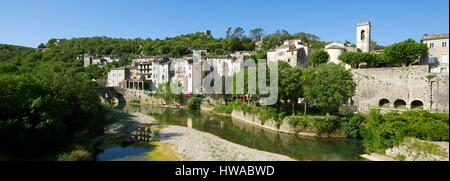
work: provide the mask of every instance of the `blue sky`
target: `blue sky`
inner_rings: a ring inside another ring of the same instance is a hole
[[[424,33],[449,33],[449,0],[443,0],[343,0],[253,0],[152,0],[1,0],[0,5],[0,43],[30,46],[34,47],[51,38],[63,38],[101,36],[128,38],[163,38],[210,29],[214,36],[224,36],[227,28],[241,26],[248,32],[250,28],[259,27],[270,33],[278,29],[285,29],[292,33],[301,31],[315,34],[325,41],[355,41],[355,25],[361,21],[370,20],[373,25],[372,39],[384,45],[388,45],[409,38],[419,40]]]

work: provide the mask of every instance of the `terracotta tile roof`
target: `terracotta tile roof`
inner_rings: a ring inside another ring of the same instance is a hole
[[[447,33],[443,34],[430,34],[432,35],[426,34],[424,35],[422,40],[427,40],[442,39],[447,39],[449,38],[449,34]]]

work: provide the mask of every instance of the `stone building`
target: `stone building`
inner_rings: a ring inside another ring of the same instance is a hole
[[[449,62],[448,58],[449,50],[448,46],[449,40],[449,35],[448,33],[446,34],[433,34],[431,35],[425,34],[422,39],[421,42],[427,45],[429,49],[428,52],[427,62],[431,65],[431,67],[430,71],[434,73],[444,73],[448,74],[449,72]]]
[[[429,73],[429,65],[415,65],[417,66],[401,67],[375,68],[352,69],[353,76],[354,80],[357,85],[355,95],[352,99],[360,112],[366,112],[371,108],[379,108],[387,110],[396,109],[402,110],[405,109],[421,109],[444,112],[449,112],[449,76],[444,74],[439,74]]]
[[[309,58],[308,57],[313,50],[311,46],[310,46],[298,39],[294,39],[292,40],[286,40],[283,44],[272,51],[268,51],[267,54],[267,61],[269,62],[280,61],[284,61],[290,64],[291,66],[296,67],[300,67],[304,68],[308,67],[309,62]]]
[[[352,47],[346,44],[341,43],[337,42],[334,42],[329,44],[324,47],[324,51],[326,51],[329,55],[329,62],[337,64],[339,64],[343,63],[342,61],[338,59],[339,56],[345,52],[355,52],[358,50],[354,47]],[[349,64],[348,66],[346,63],[345,67],[348,69],[351,68]]]
[[[180,84],[182,90],[181,90],[183,94],[192,94],[194,91],[193,70],[193,59],[180,58],[178,59],[171,60],[170,67],[171,82],[172,81]]]
[[[127,81],[130,77],[130,71],[129,69],[125,67],[120,67],[122,68],[116,68],[109,71],[111,72],[108,72],[107,85],[107,87],[120,87],[125,88],[127,84]]]
[[[170,62],[168,58],[157,57],[155,58],[137,58],[132,60],[135,70],[131,73],[133,78],[129,80],[131,88],[133,83],[134,82],[138,82],[139,85],[138,89],[155,92],[158,86],[158,85],[166,83],[170,80],[169,73],[169,68]]]
[[[363,52],[367,53],[372,51],[371,47],[372,48],[370,44],[371,40],[371,22],[369,21],[365,22],[362,22],[357,24],[356,33],[356,47]]]
[[[116,57],[108,56],[100,57],[96,55],[89,54],[85,54],[82,56],[83,58],[84,67],[87,67],[91,65],[105,65],[109,63],[112,63],[118,61],[120,60]]]
[[[222,77],[223,76],[232,77],[233,75],[241,70],[243,66],[243,59],[220,58],[208,58],[202,63],[206,64],[205,63],[209,65],[214,70],[218,73],[218,75]]]

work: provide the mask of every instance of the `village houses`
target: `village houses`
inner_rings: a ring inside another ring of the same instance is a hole
[[[276,48],[272,51],[268,51],[267,54],[267,61],[270,62],[279,61],[283,61],[289,63],[291,66],[296,67],[306,68],[309,64],[309,60],[308,56],[313,52],[313,50],[311,46],[303,42],[299,39],[294,39],[292,40],[288,40],[284,41],[283,45],[280,46]]]
[[[371,43],[371,24],[369,21],[356,24],[356,44],[352,46],[348,43],[333,42],[328,44],[322,49],[329,54],[329,63],[341,64],[351,71],[357,85],[354,98],[349,99],[348,105],[358,107],[359,112],[374,106],[388,109],[395,108],[421,108],[432,110],[448,111],[448,34],[442,34],[424,35],[421,42],[428,45],[429,50],[428,55],[423,55],[417,65],[405,67],[363,68],[353,69],[339,60],[339,56],[346,52],[380,53],[372,50]],[[245,56],[251,55],[251,52],[237,52],[226,55],[209,55],[206,50],[194,50],[192,55],[179,58],[147,57],[135,58],[131,66],[113,69],[108,74],[108,81],[107,86],[138,90],[146,92],[156,92],[159,86],[168,82],[177,83],[184,95],[202,94],[203,77],[212,74],[217,78],[230,77],[243,69]],[[309,55],[314,51],[311,46],[298,39],[284,41],[282,45],[267,53],[267,62],[284,61],[294,67],[305,68],[309,66]],[[417,76],[424,77],[435,77],[430,84],[424,79],[418,79]],[[90,63],[97,63],[92,59],[88,59]]]

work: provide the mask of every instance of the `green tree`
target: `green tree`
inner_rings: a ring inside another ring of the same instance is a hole
[[[305,84],[304,92],[306,100],[316,106],[323,109],[327,110],[327,113],[332,113],[338,109],[348,98],[352,97],[355,91],[356,84],[353,80],[351,72],[347,70],[343,67],[339,65],[331,64],[321,64],[311,73],[306,74],[307,76]]]
[[[317,36],[313,34],[302,32],[298,32],[291,36],[294,38],[298,38],[302,40],[304,42],[319,41],[320,41],[320,38]]]
[[[370,46],[371,46],[373,50],[383,50],[384,48],[384,46],[380,45],[375,41],[371,40],[370,42]]]
[[[250,38],[254,41],[258,41],[262,39],[260,38],[262,38],[264,34],[264,30],[261,28],[254,28],[256,29],[251,29],[249,34]]]
[[[419,43],[411,39],[407,40],[393,44],[384,48],[384,53],[389,60],[390,62],[403,64],[408,66],[418,61],[420,56],[427,53],[428,52],[428,48],[425,44]]]
[[[339,56],[338,59],[347,64],[351,65],[352,68],[358,68],[359,64],[364,63],[373,62],[377,59],[374,58],[376,58],[374,54],[361,52],[345,52]]]
[[[0,104],[0,127],[0,151],[9,153],[20,156],[29,155],[33,155],[63,146],[69,142],[74,141],[81,135],[88,136],[97,135],[103,133],[105,122],[104,111],[100,103],[99,97],[93,88],[94,85],[87,74],[80,69],[74,68],[71,64],[63,62],[55,62],[51,61],[30,65],[25,65],[28,67],[32,66],[32,69],[16,74],[4,74],[0,76],[0,99],[2,100]]]
[[[241,39],[244,35],[245,34],[245,30],[244,29],[240,27],[236,27],[233,32],[231,36],[233,38]]]
[[[310,59],[313,65],[316,66],[320,64],[327,63],[329,59],[329,55],[328,52],[327,52],[323,50],[318,50],[320,51],[316,51],[310,55]]]
[[[292,109],[292,113],[294,116],[295,112],[295,107],[298,102],[298,98],[303,97],[303,89],[302,74],[302,70],[296,67],[291,67],[293,68],[288,69],[288,75],[285,79],[279,80],[281,81],[283,86],[279,88],[284,90],[283,92],[287,93],[286,94],[285,96],[289,98],[291,102]]]
[[[287,88],[286,90],[287,84],[289,84],[290,83],[288,79],[289,79],[291,66],[287,62],[283,61],[278,61],[278,63],[279,87],[278,85],[279,91],[278,89],[279,94],[278,98],[281,100],[284,100],[282,101],[287,102],[290,97],[289,98],[289,93]]]

